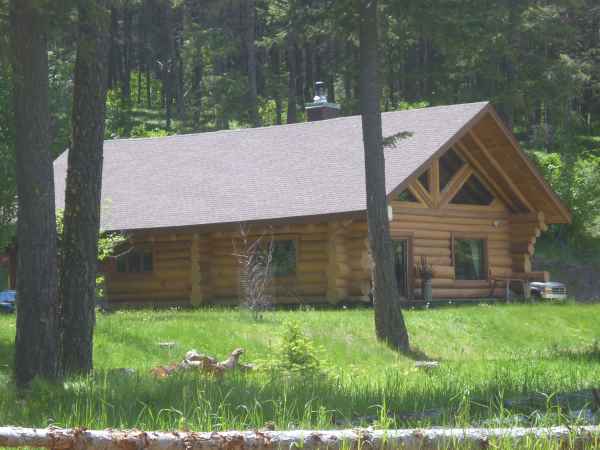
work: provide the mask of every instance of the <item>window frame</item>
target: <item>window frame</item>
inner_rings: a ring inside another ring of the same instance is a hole
[[[299,241],[298,237],[292,238],[273,236],[273,246],[276,242],[287,241],[292,242],[294,246],[294,268],[293,273],[282,275],[276,275],[274,272],[274,265],[272,271],[272,280],[292,279],[296,279],[298,272],[298,261],[299,245]]]
[[[137,246],[130,248],[132,249],[117,257],[115,264],[115,273],[119,276],[144,276],[153,275],[155,272],[155,249],[151,246]],[[132,252],[138,253],[139,255],[140,271],[130,271],[129,266],[129,258]],[[147,271],[143,270],[144,264],[144,256],[149,253],[152,259],[152,270]],[[125,261],[125,270],[120,272],[119,267],[119,259],[124,257]]]
[[[451,232],[451,263],[454,270],[454,279],[455,283],[459,283],[467,285],[470,284],[480,284],[483,282],[488,282],[490,278],[489,273],[489,237],[485,234],[481,234],[461,233]],[[477,240],[483,242],[483,278],[474,280],[465,280],[457,278],[456,269],[456,240]]]

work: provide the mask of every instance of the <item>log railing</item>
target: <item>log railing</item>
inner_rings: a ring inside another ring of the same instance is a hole
[[[0,427],[0,447],[32,447],[68,450],[81,449],[106,450],[240,450],[244,449],[263,450],[302,448],[306,450],[327,449],[337,450],[346,449],[420,449],[487,448],[491,441],[507,442],[513,445],[529,443],[533,444],[538,440],[543,439],[561,444],[563,448],[596,447],[600,441],[600,426],[567,427],[559,426],[544,428],[491,428],[395,430],[379,430],[365,429],[320,431],[298,430],[291,431],[199,432],[145,432],[137,430],[122,431],[112,430],[91,431],[80,428],[70,429],[51,428],[41,429],[10,427]]]

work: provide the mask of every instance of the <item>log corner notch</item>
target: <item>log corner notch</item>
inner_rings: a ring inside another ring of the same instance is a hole
[[[487,448],[492,441],[505,442],[513,446],[533,440],[546,440],[569,448],[596,447],[600,442],[600,426],[587,426],[573,427],[558,426],[545,428],[492,428],[385,430],[362,429],[321,431],[301,430],[288,431],[168,432],[147,432],[136,430],[111,430],[93,431],[80,428],[70,429],[51,428],[41,429],[10,427],[0,427],[0,447],[31,447],[67,450],[84,448],[94,450],[146,449],[151,450],[247,450],[288,449],[295,447],[310,450],[324,449],[333,450],[357,450],[361,448],[423,450],[445,448],[478,449]]]
[[[510,217],[510,230],[512,266],[513,272],[522,273],[528,273],[532,271],[531,257],[533,256],[535,243],[542,231],[545,231],[549,228],[545,222],[545,217],[543,212],[523,214],[515,214]]]
[[[194,233],[192,237],[190,256],[190,304],[193,306],[198,306],[206,302],[208,298],[210,285],[209,275],[209,271],[207,267],[208,261],[210,257],[209,253],[210,251],[209,241],[207,236]]]
[[[348,296],[348,276],[350,272],[347,260],[347,255],[345,243],[345,237],[347,229],[350,223],[346,224],[331,221],[328,225],[328,252],[327,250],[328,263],[326,272],[327,280],[327,289],[326,296],[329,303],[336,304]]]

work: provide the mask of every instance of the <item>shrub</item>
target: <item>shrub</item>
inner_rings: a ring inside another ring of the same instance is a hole
[[[311,339],[302,330],[299,324],[294,321],[288,321],[284,323],[280,344],[276,348],[271,358],[263,364],[265,367],[273,371],[291,375],[298,374],[305,376],[315,375],[321,371],[321,365],[318,356],[318,350]]]

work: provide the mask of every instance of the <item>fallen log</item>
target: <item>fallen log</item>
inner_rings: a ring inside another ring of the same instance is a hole
[[[226,372],[238,368],[243,371],[255,369],[253,364],[244,364],[239,362],[240,357],[244,352],[243,348],[238,348],[231,352],[226,360],[219,362],[215,358],[199,353],[195,350],[191,350],[187,352],[183,360],[179,363],[173,363],[167,366],[160,366],[152,369],[151,373],[158,378],[164,378],[171,375],[177,371],[196,370],[220,377]]]
[[[500,428],[384,430],[363,429],[319,431],[301,430],[287,431],[203,432],[145,432],[137,430],[109,430],[93,431],[80,428],[70,429],[49,428],[41,429],[10,427],[0,427],[0,447],[33,447],[63,450],[81,449],[106,450],[251,450],[264,450],[301,448],[306,450],[329,449],[333,450],[380,449],[420,449],[487,448],[491,441],[509,442],[511,446],[528,442],[532,444],[541,439],[560,443],[570,448],[579,448],[585,446],[596,446],[600,441],[600,426],[565,427],[560,426],[544,428]]]

